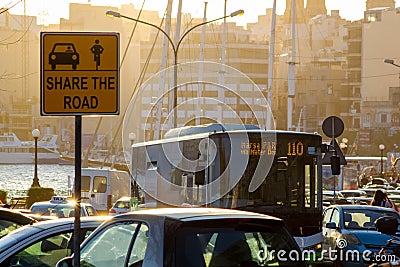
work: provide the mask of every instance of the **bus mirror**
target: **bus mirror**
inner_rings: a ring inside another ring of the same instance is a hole
[[[332,175],[340,175],[340,159],[339,157],[334,155],[330,157],[331,167]]]

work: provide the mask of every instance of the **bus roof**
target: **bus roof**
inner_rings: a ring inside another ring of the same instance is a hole
[[[258,126],[250,124],[222,124],[216,123],[214,124],[208,124],[192,126],[187,126],[176,128],[171,129],[166,132],[164,136],[164,139],[184,136],[189,135],[204,133],[221,132],[219,131],[225,132],[223,131],[238,130],[261,130]]]
[[[242,128],[234,130],[234,127],[227,127],[227,131],[220,128],[216,131],[204,131],[199,133],[195,133],[184,135],[179,135],[175,137],[171,136],[172,137],[167,138],[136,143],[132,144],[133,148],[153,145],[170,143],[196,139],[207,138],[210,136],[215,135],[227,133],[232,134],[254,133],[279,134],[277,133],[284,134],[299,134],[305,136],[321,136],[317,133],[312,133],[300,132],[280,130],[265,130],[257,128],[251,129],[243,129],[243,125]],[[211,127],[207,129],[212,129]],[[175,129],[170,129],[173,130]]]

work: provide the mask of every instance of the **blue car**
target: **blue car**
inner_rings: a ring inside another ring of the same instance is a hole
[[[383,234],[377,230],[374,222],[379,218],[385,216],[394,217],[399,222],[400,218],[399,213],[393,209],[381,207],[361,205],[332,205],[325,209],[323,216],[322,227],[322,256],[325,261],[332,262],[334,266],[368,266],[375,261],[379,260],[377,256],[381,249],[387,245],[389,240],[396,237],[387,234]],[[395,257],[394,252],[389,249],[385,252],[391,257]],[[398,228],[396,235],[400,233]]]

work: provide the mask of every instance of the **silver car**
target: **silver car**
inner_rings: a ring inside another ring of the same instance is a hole
[[[235,210],[208,208],[160,208],[131,212],[112,217],[93,232],[84,242],[81,246],[80,255],[80,267],[118,267],[122,266],[139,267],[157,267],[168,266],[172,267],[191,266],[207,266],[211,267],[222,266],[307,266],[302,259],[288,257],[293,254],[301,255],[300,249],[293,238],[287,230],[283,220],[273,217],[256,213]],[[71,256],[57,263],[57,267],[71,266],[74,260]]]
[[[67,255],[71,255],[73,251],[73,246],[74,218],[65,218],[38,222],[32,225],[24,226],[11,232],[6,236],[0,239],[0,266],[54,266],[59,260]],[[93,217],[81,217],[81,239],[85,238],[108,217],[91,216]]]

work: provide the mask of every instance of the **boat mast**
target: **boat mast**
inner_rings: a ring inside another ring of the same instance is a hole
[[[276,0],[274,0],[273,5],[271,23],[270,41],[269,56],[268,77],[268,97],[267,95],[268,106],[266,107],[267,119],[266,124],[266,128],[267,130],[271,130],[272,113],[272,91],[273,75],[274,63],[275,43],[275,39],[276,17]]]
[[[223,120],[222,111],[223,113],[221,104],[224,98],[224,91],[222,87],[225,83],[224,75],[225,75],[226,52],[226,30],[227,32],[226,26],[227,28],[226,21],[227,1],[228,0],[224,0],[224,13],[223,26],[222,41],[221,64],[221,70],[219,75],[219,79],[218,94],[218,101],[222,101],[219,103],[217,103],[217,117],[218,123],[223,123],[222,118]]]
[[[295,0],[292,0],[292,50],[291,61],[289,62],[288,77],[288,101],[287,122],[287,130],[291,130],[292,128],[292,120],[293,104],[293,100],[295,96],[295,42]]]
[[[204,84],[202,83],[203,79],[204,65],[204,53],[205,35],[206,27],[205,23],[207,20],[207,6],[208,2],[204,2],[204,8],[203,21],[204,25],[202,27],[201,37],[200,50],[199,74],[199,80],[198,78],[199,83],[197,89],[198,87],[197,97],[198,95],[198,100],[196,101],[197,105],[197,113],[198,113],[196,117],[196,125],[200,125],[201,123],[202,111],[203,98],[202,100],[202,92]]]
[[[174,117],[173,127],[178,127],[178,98],[178,93],[179,89],[178,82],[178,74],[177,76],[178,68],[177,70],[178,66],[177,67],[178,61],[178,54],[175,54],[176,58],[174,63],[174,67],[173,84],[174,88],[176,86],[171,92],[170,96],[171,96],[173,112],[173,119]],[[181,20],[182,0],[179,0],[178,5],[175,31],[174,42],[174,43],[176,47],[180,40]],[[178,53],[178,51],[175,52]]]
[[[158,95],[157,101],[156,106],[156,118],[153,126],[154,128],[154,133],[153,140],[157,140],[160,138],[161,116],[162,107],[163,101],[162,97],[163,97],[165,85],[165,81],[166,67],[168,51],[169,41],[167,37],[168,36],[164,36],[162,52],[162,56],[160,70],[160,75]],[[171,24],[171,20],[172,6],[173,0],[168,0],[165,23],[165,32],[168,33],[170,32]],[[169,102],[173,101],[173,97],[170,96],[170,100]],[[170,108],[168,112],[172,112],[172,109]],[[169,107],[172,107],[174,106],[170,104]],[[152,109],[151,107],[150,111],[151,113]],[[151,117],[154,114],[150,114]],[[173,92],[173,90],[170,91]]]

